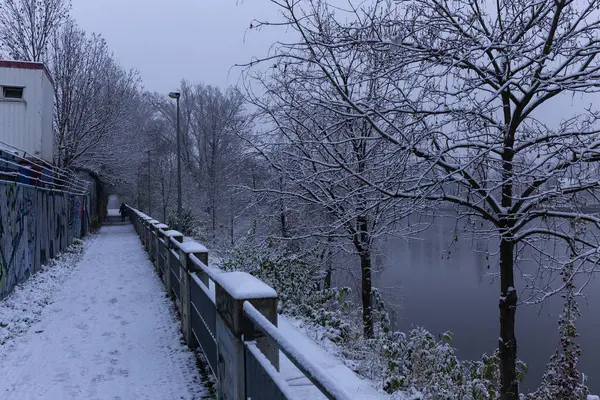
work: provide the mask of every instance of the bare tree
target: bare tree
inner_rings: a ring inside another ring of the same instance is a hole
[[[271,193],[278,201],[305,210],[304,224],[293,231],[286,227],[286,209],[280,206],[281,236],[320,238],[326,247],[339,246],[345,251],[357,255],[360,262],[360,284],[363,332],[365,337],[372,338],[374,333],[372,297],[373,293],[372,280],[375,242],[381,236],[399,234],[397,222],[404,216],[393,199],[365,182],[369,180],[389,188],[406,164],[395,159],[402,154],[391,150],[389,143],[378,135],[367,121],[354,115],[348,106],[345,114],[329,108],[339,100],[326,78],[315,75],[311,66],[290,57],[274,65],[266,76],[251,71],[247,89],[250,101],[260,110],[260,125],[274,128],[259,132],[248,140],[277,172],[276,184],[254,191]],[[374,96],[376,92],[385,90],[384,81],[376,79],[366,80],[378,61],[372,52],[355,51],[351,49],[337,65],[336,78],[340,88],[349,96]],[[265,96],[254,95],[250,89],[258,85]]]
[[[128,153],[135,140],[135,133],[139,131],[141,102],[138,89],[139,79],[137,72],[124,70],[115,61],[109,51],[104,40],[96,34],[88,35],[76,26],[74,22],[68,21],[59,32],[54,35],[50,57],[50,70],[55,82],[55,108],[54,123],[58,162],[64,168],[81,168],[101,172],[104,176],[114,178],[119,172],[118,164],[128,157]]]
[[[246,129],[247,120],[244,115],[243,100],[237,91],[230,88],[224,93],[216,87],[200,85],[196,85],[191,91],[189,99],[193,107],[190,117],[190,128],[185,141],[187,143],[185,156],[192,175],[203,180],[197,182],[199,187],[203,187],[207,195],[207,210],[213,243],[217,234],[219,225],[223,223],[219,216],[225,214],[233,215],[232,210],[228,210],[232,205],[222,201],[231,195],[231,185],[237,184],[234,178],[240,171],[240,156],[242,152],[242,142],[239,135]]]
[[[158,192],[159,203],[162,213],[161,217],[164,222],[168,221],[168,210],[174,208],[174,204],[176,191],[176,155],[174,142],[171,138],[172,127],[168,122],[155,114],[155,118],[151,120],[147,136],[151,147],[151,174],[152,181],[151,186],[155,187],[154,192]]]
[[[44,61],[48,46],[54,34],[63,22],[67,19],[71,3],[67,0],[3,0],[0,4],[0,42],[2,49],[6,51],[10,57],[18,60],[38,62]]]
[[[237,201],[241,194],[235,187],[247,176],[244,170],[247,159],[244,155],[244,143],[240,136],[248,128],[249,120],[245,115],[243,98],[233,87],[223,91],[216,87],[199,84],[192,85],[182,80],[180,88],[180,121],[182,141],[182,156],[184,163],[184,180],[189,183],[193,182],[194,189],[188,199],[195,198],[193,205],[198,217],[207,225],[201,232],[208,232],[207,239],[214,243],[221,237],[230,236],[230,242],[234,240],[237,211],[243,208]],[[158,115],[171,129],[165,131],[165,135],[172,144],[175,139],[176,115],[175,103],[164,95],[154,94],[151,101]]]
[[[531,247],[545,256],[537,276],[554,275],[575,261],[573,275],[595,272],[599,242],[589,227],[600,228],[600,219],[583,212],[579,205],[597,197],[598,184],[596,164],[599,160],[598,111],[592,106],[567,111],[558,122],[547,115],[552,104],[557,109],[566,96],[593,94],[600,86],[600,21],[597,11],[600,1],[575,2],[571,0],[514,1],[432,0],[363,3],[360,8],[336,8],[337,16],[321,1],[298,2],[283,0],[277,2],[285,19],[282,24],[294,29],[300,41],[278,44],[269,60],[279,63],[305,63],[315,80],[326,79],[337,97],[322,106],[341,115],[363,118],[377,134],[407,156],[397,158],[411,165],[391,189],[362,174],[355,175],[359,180],[391,198],[410,200],[421,199],[455,206],[462,217],[478,217],[492,227],[478,232],[499,237],[500,321],[499,343],[502,399],[519,399],[516,369],[517,345],[515,334],[515,317],[518,301],[515,275],[519,270],[519,255]],[[346,56],[353,48],[378,54],[379,62],[371,75],[354,83],[361,86],[375,77],[390,82],[372,97],[363,96],[361,91],[348,92],[339,71],[348,63]],[[528,282],[524,292],[526,302],[541,301],[565,288],[554,277]],[[578,256],[549,254],[543,246],[557,239],[576,251]],[[573,235],[571,225],[576,220],[589,224],[584,236]],[[389,35],[379,35],[378,27],[386,27]],[[258,22],[255,27],[270,24]]]

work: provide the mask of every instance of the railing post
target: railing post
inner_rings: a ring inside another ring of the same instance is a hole
[[[175,268],[179,269],[178,265],[176,266],[172,265],[171,251],[179,252],[178,247],[172,243],[171,238],[180,243],[183,243],[183,234],[173,230],[171,230],[164,233],[167,237],[167,251],[168,251],[166,263],[166,270],[163,276],[163,280],[168,296],[171,297],[172,295],[171,270]]]
[[[141,227],[140,234],[143,245],[145,250],[147,251],[147,244],[146,242],[147,238],[147,234],[146,230],[147,224],[148,219],[143,218],[141,222]]]
[[[168,225],[161,223],[156,224],[152,225],[152,229],[154,237],[153,238],[153,246],[154,246],[152,254],[151,259],[155,268],[155,270],[158,274],[160,270],[160,248],[159,243],[162,237],[162,229],[168,229]]]
[[[146,250],[149,254],[151,257],[152,241],[151,239],[152,235],[152,231],[153,223],[154,225],[157,221],[153,219],[146,219],[145,222],[145,248]]]
[[[163,227],[157,228],[156,243],[156,255],[155,268],[158,275],[162,278],[162,272],[163,274],[164,264],[162,269],[161,266],[161,251],[160,253],[161,248],[160,243],[162,239],[163,241],[165,237],[164,233]]]
[[[182,332],[186,343],[190,349],[196,349],[197,343],[192,332],[191,309],[191,278],[190,274],[195,272],[196,268],[190,259],[190,255],[194,255],[200,259],[208,261],[208,251],[201,243],[193,242],[184,242],[180,247],[180,299],[180,312],[182,323]]]
[[[149,257],[152,263],[154,264],[156,259],[156,249],[155,249],[157,233],[157,227],[160,223],[156,220],[149,221],[148,241],[148,245]]]
[[[143,227],[142,232],[143,230],[143,242],[145,251],[148,252],[149,250],[149,239],[150,223],[151,219],[144,219],[142,226]]]
[[[148,244],[149,254],[149,258],[153,265],[154,267],[155,261],[154,246],[156,242],[156,233],[155,235],[156,230],[155,225],[156,227],[156,223],[150,223],[149,226],[149,241],[148,239],[149,245]]]
[[[279,369],[279,353],[277,345],[271,342],[254,329],[253,323],[245,317],[243,309],[244,302],[248,301],[272,323],[277,326],[277,293],[262,281],[244,272],[232,272],[219,274],[219,281],[215,282],[217,315],[216,322],[218,395],[218,399],[246,400],[245,372],[245,355],[244,340],[256,340],[258,346],[276,368]]]

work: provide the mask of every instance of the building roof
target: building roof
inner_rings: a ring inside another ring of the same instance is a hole
[[[51,83],[54,87],[54,82],[51,75],[46,67],[43,63],[23,61],[0,60],[0,68],[7,68],[24,69],[39,70],[43,70]]]

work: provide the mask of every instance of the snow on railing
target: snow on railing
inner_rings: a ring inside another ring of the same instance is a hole
[[[297,348],[284,337],[280,330],[268,320],[249,302],[245,300],[243,307],[245,314],[255,325],[255,326],[275,342],[279,348],[288,358],[328,399],[335,400],[351,400],[352,398],[340,388],[324,370],[305,356],[301,349]]]
[[[322,368],[307,357],[302,350],[288,340],[277,327],[277,293],[269,286],[257,278],[243,272],[224,272],[217,268],[208,267],[208,249],[195,241],[184,241],[181,233],[171,230],[165,225],[137,210],[129,207],[133,223],[170,296],[175,300],[181,317],[184,339],[190,348],[200,346],[212,371],[217,377],[229,382],[228,388],[218,385],[220,391],[224,391],[233,398],[273,398],[294,399],[294,393],[279,371],[279,354],[280,350],[328,399],[348,400],[352,398]],[[228,364],[219,366],[219,362]]]
[[[298,398],[292,391],[292,390],[288,384],[283,378],[277,369],[273,366],[269,360],[262,352],[254,341],[244,343],[250,355],[246,356],[246,362],[252,365],[251,357],[253,357],[259,367],[256,367],[263,370],[270,380],[270,381],[274,383],[279,393],[280,397],[290,400]],[[268,383],[260,382],[258,377],[252,377],[251,382],[256,384],[257,389],[251,388],[262,394],[264,393]],[[249,398],[254,398],[252,392],[248,393],[247,394]],[[256,375],[251,373],[257,371],[247,371],[247,374]]]

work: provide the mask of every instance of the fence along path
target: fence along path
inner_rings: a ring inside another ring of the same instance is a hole
[[[18,183],[25,186],[35,187],[37,189],[49,191],[83,196],[88,194],[91,188],[91,183],[80,178],[71,170],[54,166],[42,159],[33,155],[26,153],[19,149],[0,140],[0,182],[11,183]]]
[[[41,159],[0,141],[0,300],[9,295],[15,287],[28,279],[50,260],[63,251],[77,238],[81,238],[88,233],[93,215],[92,201],[95,197],[93,183],[79,177],[71,171],[56,167]]]
[[[218,382],[219,398],[240,400],[244,399],[297,399],[305,396],[299,396],[296,388],[292,389],[281,374],[279,355],[281,351],[321,393],[324,398],[344,400],[358,398],[348,394],[346,390],[299,348],[289,341],[278,327],[277,302],[277,293],[262,281],[244,272],[224,272],[218,269],[208,267],[208,250],[196,241],[184,242],[182,234],[129,206],[130,217],[150,258],[168,293],[175,302],[180,315],[183,335],[187,345],[191,348],[200,348]]]

